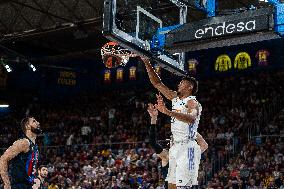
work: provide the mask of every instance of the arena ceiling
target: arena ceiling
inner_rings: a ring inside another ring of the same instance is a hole
[[[28,49],[39,54],[45,59],[59,59],[69,57],[77,57],[98,58],[101,46],[107,41],[101,34],[102,27],[103,5],[103,0],[0,0],[0,44],[24,55],[29,55],[33,53],[26,51]],[[220,14],[230,14],[232,10],[247,9],[252,5],[257,7],[262,6],[267,6],[267,4],[261,3],[257,0],[217,0],[218,8],[217,12]],[[134,0],[143,2],[153,12],[157,15],[170,11],[175,6],[168,0]],[[206,17],[204,14],[192,8],[189,9],[188,20],[198,20]]]

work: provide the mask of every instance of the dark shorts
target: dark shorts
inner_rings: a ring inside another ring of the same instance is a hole
[[[32,189],[32,186],[27,184],[23,184],[17,183],[19,184],[11,184],[11,189]]]

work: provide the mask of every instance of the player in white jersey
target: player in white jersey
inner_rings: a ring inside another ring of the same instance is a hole
[[[156,108],[162,113],[166,114],[172,118],[171,130],[173,137],[173,144],[169,151],[169,170],[167,178],[169,185],[169,189],[191,188],[190,187],[198,184],[197,178],[201,155],[201,151],[200,147],[195,140],[197,137],[197,130],[202,109],[201,106],[193,95],[198,91],[198,82],[193,78],[188,77],[182,79],[178,86],[178,91],[173,91],[163,84],[151,65],[149,59],[142,57],[142,59],[145,64],[150,80],[154,87],[160,91],[167,99],[172,101],[172,111],[167,109],[161,95],[157,95],[158,98]]]

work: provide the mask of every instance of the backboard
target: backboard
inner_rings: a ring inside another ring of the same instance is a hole
[[[162,49],[155,49],[151,48],[153,45],[153,39],[159,29],[169,26],[178,26],[186,22],[182,15],[186,15],[187,6],[179,7],[170,1],[166,0],[162,1],[158,0],[104,0],[104,18],[103,33],[109,40],[117,42],[120,45],[132,51],[137,54],[146,56],[155,61],[162,67],[178,75],[182,76],[186,74],[184,70],[184,54],[182,53],[168,52]],[[164,29],[162,32],[167,33],[168,31]]]

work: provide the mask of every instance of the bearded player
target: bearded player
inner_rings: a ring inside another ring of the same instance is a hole
[[[171,125],[171,129],[173,140],[173,144],[169,151],[169,169],[167,177],[167,180],[169,184],[169,189],[182,188],[188,188],[198,184],[197,178],[201,155],[201,150],[196,141],[197,135],[197,130],[202,109],[195,96],[192,96],[198,91],[198,82],[193,78],[188,77],[182,79],[178,86],[178,91],[173,91],[163,84],[151,65],[149,60],[143,57],[142,59],[146,67],[150,80],[154,87],[160,91],[167,99],[172,101],[172,111],[167,109],[161,95],[157,95],[157,103],[156,107],[160,112],[169,116],[172,118]]]
[[[23,131],[25,135],[21,138],[13,143],[13,145],[8,148],[0,158],[0,174],[4,183],[4,189],[32,189],[32,185],[33,185],[36,174],[36,168],[38,160],[39,154],[37,145],[35,143],[36,137],[41,133],[40,124],[32,117],[26,117],[21,122],[21,126]]]

